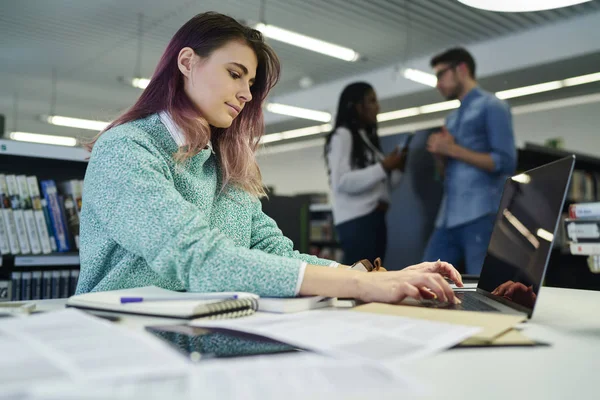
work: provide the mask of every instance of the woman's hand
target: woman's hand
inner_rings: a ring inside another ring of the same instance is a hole
[[[458,271],[450,263],[439,261],[433,262],[425,262],[404,268],[403,271],[435,272],[451,280],[459,287],[463,287],[462,277]]]
[[[350,270],[342,268],[333,268],[311,265],[307,265],[299,293],[304,296],[313,295],[320,295],[334,297],[347,297],[356,298],[366,302],[374,302],[397,303],[408,297],[419,299],[437,299],[442,302],[459,303],[444,276],[450,278],[459,286],[463,286],[460,275],[451,264],[440,261],[436,262],[427,262],[408,267],[400,271],[374,272],[366,272]]]
[[[423,263],[397,271],[391,271],[379,273],[369,273],[361,274],[358,283],[358,298],[366,302],[398,303],[408,297],[419,299],[435,299],[453,304],[460,302],[455,297],[452,289],[440,273],[457,278],[455,282],[461,286],[460,274],[448,263],[437,262],[435,263]]]
[[[406,159],[406,153],[397,148],[395,148],[392,152],[387,155],[381,162],[382,166],[385,171],[389,172],[395,169],[403,169]]]

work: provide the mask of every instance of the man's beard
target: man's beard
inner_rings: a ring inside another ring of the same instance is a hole
[[[462,84],[458,83],[454,88],[446,97],[447,100],[449,101],[458,99],[463,90],[463,88]]]

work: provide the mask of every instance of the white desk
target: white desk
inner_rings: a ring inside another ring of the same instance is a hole
[[[550,347],[532,347],[465,349],[450,350],[416,362],[406,370],[425,383],[431,385],[434,393],[427,398],[460,399],[572,399],[600,399],[600,292],[574,290],[543,287],[540,292],[533,319],[523,325],[523,331],[529,337],[538,341],[549,343]],[[181,320],[128,316],[122,315],[121,324],[138,330],[149,324],[181,323]],[[48,311],[63,308],[65,300],[38,301],[38,309]]]
[[[492,348],[451,350],[417,362],[411,370],[416,376],[432,383],[436,394],[430,398],[462,399],[600,399],[600,292],[542,287],[540,291],[533,318],[522,326],[525,335],[537,341],[549,343],[550,347],[518,348]]]

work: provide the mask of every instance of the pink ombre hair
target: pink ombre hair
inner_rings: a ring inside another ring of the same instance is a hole
[[[88,144],[90,150],[101,134],[114,127],[165,110],[170,113],[174,121],[182,130],[186,139],[187,146],[182,148],[175,155],[176,161],[183,161],[197,154],[211,140],[219,158],[222,176],[223,188],[229,184],[236,185],[257,198],[265,195],[260,172],[254,156],[264,131],[262,105],[268,93],[278,80],[280,72],[280,62],[273,50],[265,43],[260,32],[251,28],[244,26],[231,17],[212,12],[207,12],[195,16],[180,28],[170,41],[156,68],[149,84],[134,105],[114,121]],[[253,100],[247,104],[228,129],[211,127],[185,93],[184,88],[184,78],[177,65],[177,58],[181,48],[190,47],[201,57],[207,58],[217,49],[232,41],[238,40],[244,43],[254,50],[258,61],[255,81],[251,88]]]

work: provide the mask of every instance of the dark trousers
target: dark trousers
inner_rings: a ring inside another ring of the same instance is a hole
[[[366,215],[340,224],[335,227],[344,253],[343,264],[350,265],[363,259],[367,259],[371,262],[378,257],[384,260],[387,243],[387,230],[385,218],[385,212],[380,210],[376,210],[371,213]]]

